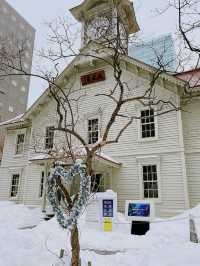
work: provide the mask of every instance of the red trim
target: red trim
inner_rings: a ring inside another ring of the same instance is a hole
[[[174,74],[174,76],[178,76],[181,75],[179,76],[184,75],[190,73],[195,73],[193,72],[197,73],[195,72],[200,72],[200,68],[195,68],[197,69],[193,69],[182,72]]]

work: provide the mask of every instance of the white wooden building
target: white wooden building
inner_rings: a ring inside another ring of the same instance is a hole
[[[145,119],[135,121],[124,133],[117,144],[106,146],[96,157],[94,170],[99,181],[100,192],[110,188],[118,194],[118,209],[124,212],[125,200],[133,200],[149,198],[156,202],[156,216],[172,216],[198,204],[200,199],[200,99],[195,99],[187,106],[188,112],[170,112],[162,116],[154,116],[155,109],[144,109],[139,104],[134,106],[132,112],[150,120],[151,127],[145,125]],[[52,133],[51,129],[56,123],[56,105],[51,96],[48,88],[39,99],[28,109],[26,113],[11,120],[0,124],[7,131],[2,161],[0,168],[0,200],[9,200],[34,206],[42,204],[44,197],[44,181],[52,164],[52,162],[45,153],[37,154],[33,148],[36,138],[42,151],[62,142],[62,137],[56,133]],[[105,92],[114,86],[112,68],[103,61],[89,59],[83,56],[77,56],[59,77],[58,81],[65,89],[70,81],[74,88],[79,88],[86,93],[80,104],[80,114],[79,131],[87,142],[93,142],[92,136],[97,139],[101,137],[101,133],[113,104],[105,97],[94,97],[99,91]],[[122,56],[123,80],[141,92],[148,86],[149,78],[156,69],[127,56]],[[162,74],[155,86],[155,92],[164,99],[168,98],[172,99],[177,103],[181,101],[181,92],[185,83],[170,75]],[[98,10],[102,10],[102,6],[109,1],[94,1],[86,0],[83,4],[70,10],[79,21],[81,12],[94,14]],[[129,26],[129,32],[136,32],[138,28],[132,5],[127,1],[123,1],[122,7],[127,14]],[[105,80],[83,85],[80,78],[84,75],[100,71],[105,72]],[[122,127],[121,120],[117,120],[111,135]],[[85,44],[83,39],[82,45],[87,46],[82,49],[91,49],[93,43]]]

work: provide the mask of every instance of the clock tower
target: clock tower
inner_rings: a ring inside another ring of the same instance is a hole
[[[121,41],[123,38],[123,45],[128,51],[128,38],[129,34],[135,33],[139,31],[139,27],[136,19],[133,4],[128,0],[84,0],[82,4],[73,8],[70,10],[72,14],[78,21],[82,23],[82,41],[81,43],[83,48],[90,40],[100,41],[111,40],[118,29],[120,33]]]

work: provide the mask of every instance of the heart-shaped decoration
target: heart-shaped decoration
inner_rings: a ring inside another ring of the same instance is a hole
[[[58,222],[61,226],[62,228],[66,229],[75,224],[77,224],[77,221],[82,211],[86,205],[87,204],[90,193],[90,180],[91,180],[90,176],[87,176],[86,171],[86,167],[83,163],[82,160],[76,160],[75,164],[67,171],[63,167],[59,166],[55,168],[53,172],[50,176],[47,181],[48,187],[47,193],[49,201],[56,215]],[[78,196],[78,197],[71,210],[69,215],[66,215],[63,208],[59,203],[55,189],[56,185],[56,181],[58,177],[61,177],[64,181],[66,185],[72,184],[73,178],[77,175],[81,176],[80,177],[80,190]]]

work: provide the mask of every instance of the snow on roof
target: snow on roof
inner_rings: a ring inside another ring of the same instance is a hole
[[[120,162],[114,159],[106,154],[102,152],[97,152],[96,155],[101,158],[107,161],[111,161],[110,162],[120,166],[122,164]]]
[[[48,154],[38,154],[29,158],[29,161],[33,161],[44,160],[52,159],[52,157]]]
[[[19,122],[23,122],[25,120],[23,119],[24,113],[21,114],[13,118],[6,121],[0,123],[0,127],[1,126],[12,124]]]

